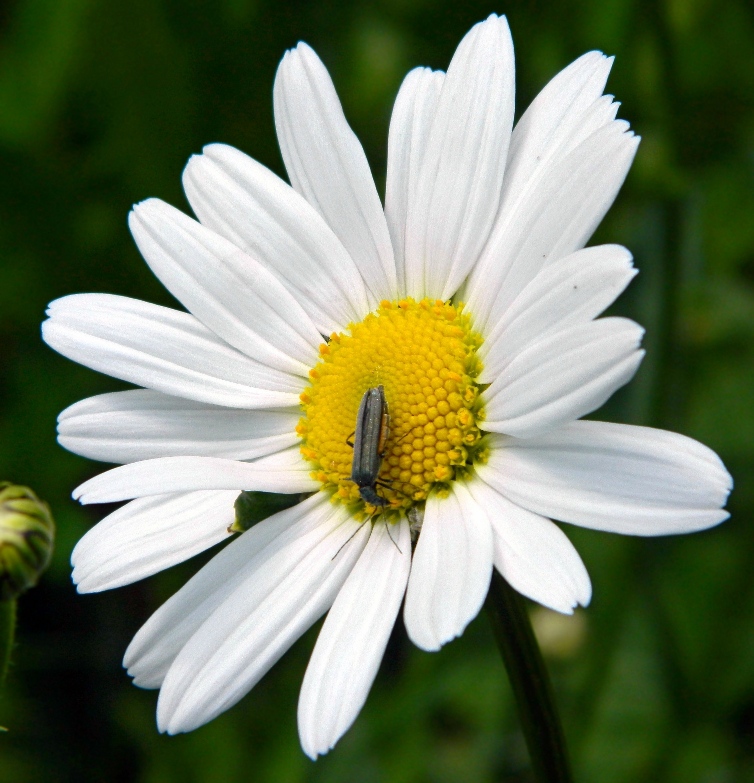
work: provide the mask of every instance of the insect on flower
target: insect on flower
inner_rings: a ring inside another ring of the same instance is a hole
[[[348,442],[354,449],[352,465],[351,480],[358,486],[361,498],[367,503],[379,507],[387,506],[389,501],[377,494],[376,487],[379,482],[378,477],[389,434],[389,413],[383,385],[368,389],[363,395],[358,412],[353,443]]]

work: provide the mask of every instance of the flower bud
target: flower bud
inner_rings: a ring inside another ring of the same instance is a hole
[[[48,565],[51,557],[54,537],[54,523],[48,505],[40,500],[31,489],[2,481],[0,485],[0,600],[5,601],[13,599],[37,583],[39,577]]]

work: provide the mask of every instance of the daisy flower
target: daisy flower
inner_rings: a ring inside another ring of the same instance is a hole
[[[494,567],[523,595],[562,613],[589,602],[592,587],[580,556],[553,520],[636,536],[703,530],[722,521],[731,479],[713,451],[682,435],[648,428],[581,420],[632,378],[642,358],[640,326],[622,317],[598,318],[634,277],[631,253],[619,245],[584,247],[624,181],[639,142],[603,91],[613,59],[593,51],[579,58],[548,83],[514,127],[514,55],[507,20],[493,15],[466,34],[445,73],[418,67],[406,76],[395,102],[389,132],[387,180],[384,210],[362,148],[348,125],[330,77],[314,51],[303,42],[283,56],[274,85],[275,124],[290,186],[260,164],[231,147],[213,143],[188,162],[182,183],[197,220],[154,198],[140,203],[130,213],[130,230],[148,265],[187,312],[109,294],[76,294],[52,302],[42,333],[49,346],[76,362],[144,388],[87,398],[61,413],[58,440],[73,453],[120,465],[86,482],[73,493],[82,504],[130,500],[87,533],[73,552],[74,578],[81,592],[100,591],[142,579],[228,539],[239,492],[308,493],[306,499],[239,534],[146,622],[126,651],[124,663],[137,686],[159,689],[157,725],[167,733],[190,732],[240,700],[306,629],[327,613],[305,675],[297,713],[302,747],[312,758],[329,750],[354,721],[367,696],[402,602],[407,635],[422,650],[435,650],[462,633],[484,602]],[[390,428],[368,502],[351,479],[355,422],[366,391],[383,387]]]

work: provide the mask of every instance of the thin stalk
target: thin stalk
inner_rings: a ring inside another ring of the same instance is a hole
[[[11,600],[0,601],[0,685],[2,685],[6,676],[12,652],[14,641],[16,621],[16,599],[9,599]]]
[[[548,673],[532,628],[524,599],[494,570],[486,605],[495,637],[509,677],[530,756],[532,769],[538,783],[573,783],[565,741]]]

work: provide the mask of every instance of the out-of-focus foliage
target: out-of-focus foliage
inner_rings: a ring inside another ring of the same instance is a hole
[[[175,306],[138,256],[124,221],[131,203],[153,195],[187,209],[179,184],[186,159],[208,142],[227,141],[283,174],[273,128],[270,87],[282,52],[303,38],[317,50],[331,71],[349,119],[364,145],[378,181],[383,181],[390,107],[404,72],[417,64],[445,68],[456,44],[471,25],[492,11],[508,13],[516,47],[519,112],[552,75],[585,50],[596,48],[618,56],[608,87],[623,103],[621,113],[643,138],[636,164],[616,204],[593,241],[619,241],[632,249],[642,273],[614,310],[646,325],[648,356],[634,384],[617,395],[598,417],[661,426],[700,438],[720,453],[736,479],[731,521],[712,531],[677,539],[637,540],[568,528],[594,579],[594,602],[575,622],[538,615],[580,781],[584,783],[736,783],[754,780],[754,485],[754,7],[746,0],[548,0],[497,5],[473,0],[364,0],[360,2],[261,0],[12,0],[0,5],[0,478],[31,484],[52,504],[60,535],[51,570],[20,606],[19,648],[0,712],[11,733],[0,737],[0,783],[126,781],[150,783],[352,781],[380,783],[531,780],[505,677],[484,615],[438,655],[412,649],[399,622],[368,704],[356,724],[331,754],[313,765],[298,748],[295,719],[297,693],[317,628],[305,636],[240,705],[193,734],[172,738],[158,735],[154,723],[155,694],[133,688],[118,663],[130,637],[151,612],[198,568],[201,558],[129,588],[79,598],[70,583],[68,557],[75,540],[106,511],[72,503],[70,489],[102,467],[66,453],[54,441],[55,416],[68,403],[123,386],[59,357],[41,344],[38,327],[48,300],[77,291],[111,292]]]

